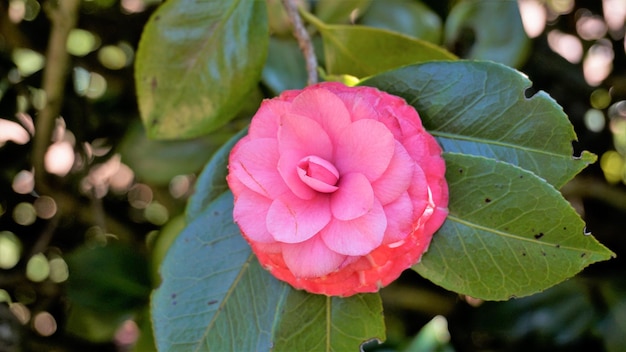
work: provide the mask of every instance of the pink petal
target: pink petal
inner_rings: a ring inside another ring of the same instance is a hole
[[[372,208],[374,203],[374,193],[371,185],[369,181],[363,174],[357,173],[350,173],[342,176],[338,185],[338,190],[332,194],[330,204],[332,213],[334,217],[340,220],[351,220],[362,216],[369,212]]]
[[[317,193],[307,185],[303,183],[298,174],[298,164],[304,157],[311,156],[316,156],[326,160],[330,160],[332,156],[333,148],[330,140],[327,134],[317,122],[306,117],[290,114],[282,116],[278,135],[280,155],[278,163],[278,170],[288,187],[299,197],[303,199],[310,199]]]
[[[238,195],[234,204],[234,209],[233,216],[234,220],[248,239],[255,242],[268,243],[274,243],[276,242],[267,229],[265,221],[268,211],[273,201],[252,191],[246,189]]]
[[[330,250],[318,236],[316,236],[308,240],[297,244],[283,244],[283,258],[287,266],[295,277],[305,278],[320,277],[328,274],[336,270],[344,261],[346,256],[337,253]]]
[[[373,207],[370,212],[359,218],[348,221],[344,221],[336,219],[331,220],[327,227],[322,230],[321,235],[324,242],[329,248],[338,253],[353,256],[359,256],[366,255],[381,244],[383,239],[385,230],[387,226],[387,219],[382,207],[378,201],[375,201]]]
[[[387,244],[399,241],[405,239],[408,234],[413,231],[414,222],[417,222],[413,212],[413,205],[408,193],[405,192],[394,201],[384,206],[384,211],[387,218],[387,226],[384,237],[383,243]]]
[[[417,180],[413,178],[413,173],[415,162],[409,155],[405,148],[396,140],[395,145],[394,154],[388,167],[380,178],[375,181],[372,185],[374,193],[381,204],[385,205],[393,201],[406,191],[411,183],[416,181],[426,186],[426,181],[424,177]]]
[[[287,191],[288,189],[277,169],[278,159],[278,145],[276,139],[265,138],[252,140],[246,139],[237,144],[231,153],[229,161],[229,169],[230,173],[250,189],[269,198],[274,198]]]
[[[337,169],[329,162],[316,156],[307,156],[298,163],[298,175],[302,181],[313,189],[320,192],[329,193],[336,191],[339,187],[335,186],[339,177]]]
[[[364,174],[370,181],[374,181],[380,177],[387,168],[394,153],[395,145],[395,141],[390,131],[380,122],[370,119],[364,119],[352,123],[348,128],[346,128],[339,138],[335,155],[335,165],[341,174],[356,172]]]
[[[309,200],[303,200],[290,194],[274,200],[269,209],[266,220],[268,230],[272,235],[275,240],[287,243],[300,243],[314,236],[329,223],[331,216],[328,196],[321,194]]]
[[[349,125],[351,121],[351,117],[347,110],[345,105],[341,99],[331,92],[322,88],[311,87],[303,92],[293,100],[291,111],[296,114],[306,116],[318,122],[322,127],[326,131],[333,141],[336,141],[342,130]]]
[[[261,104],[251,121],[248,135],[253,139],[260,138],[276,138],[280,122],[280,117],[288,112],[291,104],[288,102],[277,99],[265,99]]]

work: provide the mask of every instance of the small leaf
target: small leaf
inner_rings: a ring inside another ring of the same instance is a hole
[[[429,249],[413,269],[425,277],[448,290],[487,300],[501,300],[529,295],[543,290],[573,276],[591,263],[609,259],[614,254],[585,232],[585,224],[558,191],[532,173],[510,164],[483,157],[453,153],[444,153],[447,169],[446,176],[450,192],[449,215],[445,223],[434,236]]]
[[[204,1],[182,0],[171,0],[162,4],[146,24],[137,53],[136,70],[136,82],[139,107],[149,137],[163,139],[190,138],[208,133],[220,127],[233,118],[259,80],[266,56],[269,37],[265,1],[243,0]]]
[[[517,2],[513,1],[474,1],[462,1],[456,4],[447,17],[445,25],[445,39],[447,47],[455,47],[460,51],[459,55],[467,58],[496,61],[512,67],[519,67],[524,63],[529,53],[530,41],[526,35],[522,23]]]
[[[385,338],[385,333],[381,300],[379,294],[361,294],[345,298],[308,294],[302,291],[292,291],[286,298],[285,306],[282,312],[283,316],[277,327],[274,351],[358,351],[360,346],[369,340],[376,339],[382,342]]]
[[[227,168],[230,151],[237,142],[247,134],[249,128],[245,128],[232,137],[216,151],[197,179],[194,193],[189,200],[185,211],[187,222],[190,222],[200,215],[205,208],[219,196],[229,189],[226,180],[228,172]]]
[[[302,291],[295,291],[288,285],[277,280],[261,267],[232,219],[233,198],[229,191],[217,198],[196,217],[178,237],[165,258],[161,270],[163,281],[152,297],[152,316],[157,346],[164,351],[269,351],[294,351],[289,347],[297,345],[306,351],[332,351],[355,350],[362,342],[374,338],[384,339],[384,326],[379,295],[359,295],[344,299],[311,295]]]
[[[386,30],[362,26],[348,25],[329,25],[325,24],[310,14],[303,12],[305,19],[314,25],[321,33],[323,40],[325,56],[326,70],[328,74],[347,74],[359,77],[369,76],[401,66],[419,62],[434,60],[451,60],[456,58],[454,55],[431,43],[404,35]]]
[[[425,127],[435,136],[445,151],[479,155],[511,163],[533,172],[559,188],[596,159],[592,153],[584,152],[580,158],[573,157],[572,141],[576,139],[573,128],[561,107],[543,91],[528,99],[523,92],[532,84],[527,78],[518,72],[503,65],[489,62],[456,61],[451,62],[434,62],[408,66],[372,77],[360,84],[371,86],[402,97],[418,111]]]

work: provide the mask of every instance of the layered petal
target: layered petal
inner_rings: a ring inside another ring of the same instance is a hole
[[[273,201],[250,190],[245,190],[238,194],[234,205],[233,218],[247,238],[252,241],[263,243],[272,243],[276,242],[267,229],[265,218]]]
[[[341,174],[345,174],[354,172],[364,174],[369,181],[374,181],[380,177],[387,168],[393,156],[395,147],[395,141],[390,131],[381,123],[375,120],[368,119],[365,119],[354,122],[345,129],[339,138],[335,154],[335,165]]]
[[[331,195],[330,202],[331,209],[333,216],[337,219],[346,221],[355,219],[364,215],[372,209],[374,202],[374,192],[370,183],[364,175],[359,173],[351,173],[343,175],[338,186],[338,190]]]
[[[383,243],[388,244],[394,243],[405,239],[414,229],[413,203],[407,192],[405,192],[394,201],[384,206],[384,210],[387,220],[387,227],[384,236]]]
[[[328,196],[321,194],[309,200],[303,200],[290,194],[286,195],[273,201],[267,213],[266,221],[268,230],[275,240],[287,243],[300,243],[314,236],[329,223],[331,216]]]
[[[384,205],[390,203],[396,199],[407,190],[412,181],[422,182],[426,187],[426,182],[425,178],[421,179],[414,179],[413,173],[415,162],[409,155],[405,148],[396,140],[395,145],[394,154],[388,167],[380,178],[375,181],[372,185],[375,194],[378,200]]]
[[[282,244],[283,258],[285,263],[293,275],[297,278],[301,278],[322,277],[336,270],[342,264],[346,257],[328,248],[325,244],[318,236],[301,243],[295,244]]]
[[[328,225],[321,232],[321,236],[327,246],[338,253],[346,255],[355,256],[365,255],[381,244],[382,242],[387,225],[387,220],[381,204],[376,200],[371,210],[366,214],[358,218],[347,221],[332,219]]]
[[[277,164],[278,170],[284,181],[293,193],[303,199],[311,199],[317,192],[304,183],[298,174],[298,165],[302,159],[308,156],[315,156],[327,160],[332,160],[333,147],[329,137],[317,122],[308,118],[290,114],[286,114],[281,119],[281,124],[278,134],[278,147],[280,151],[280,156]]]
[[[250,138],[254,139],[259,138],[276,138],[280,122],[280,117],[288,112],[291,104],[289,102],[276,99],[265,99],[261,104],[250,124],[249,133]]]
[[[331,92],[325,89],[314,86],[312,88],[304,91],[294,99],[290,110],[295,114],[305,116],[319,123],[333,141],[336,141],[342,130],[351,123],[351,117],[343,101]]]
[[[230,175],[235,177],[248,188],[256,192],[269,198],[273,198],[277,197],[288,190],[286,185],[276,167],[278,160],[278,144],[276,139],[266,138],[247,140],[243,143],[237,144],[230,155],[229,164]]]

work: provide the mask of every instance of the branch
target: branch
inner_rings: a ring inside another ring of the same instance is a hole
[[[51,29],[46,56],[46,64],[44,69],[42,87],[46,96],[46,103],[36,118],[32,157],[32,163],[35,169],[35,183],[41,193],[49,193],[50,189],[46,182],[46,175],[44,163],[45,155],[50,144],[55,125],[55,120],[60,115],[64,94],[64,89],[68,70],[69,56],[66,50],[66,45],[69,34],[76,24],[81,0],[60,0],[54,4],[48,1],[47,12],[51,22]]]
[[[626,191],[618,187],[608,185],[608,184],[592,177],[578,176],[564,186],[560,190],[565,197],[578,197],[588,199],[593,199],[598,200],[616,209],[626,213]]]
[[[288,16],[292,24],[294,36],[295,36],[299,44],[301,51],[302,51],[306,61],[307,77],[307,83],[309,86],[318,82],[317,66],[318,66],[312,42],[300,16],[297,9],[296,0],[282,0]]]

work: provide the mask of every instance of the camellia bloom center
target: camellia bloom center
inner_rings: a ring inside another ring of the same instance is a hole
[[[441,156],[441,149],[433,137],[423,129],[418,113],[402,99],[369,87],[347,87],[339,83],[325,82],[299,90],[286,91],[277,98],[265,100],[253,118],[247,135],[237,143],[230,154],[228,183],[235,197],[233,217],[263,266],[275,276],[297,288],[320,294],[347,296],[362,292],[374,292],[397,278],[401,272],[417,262],[426,250],[435,231],[441,226],[447,214],[448,191],[444,176],[445,164]]]

